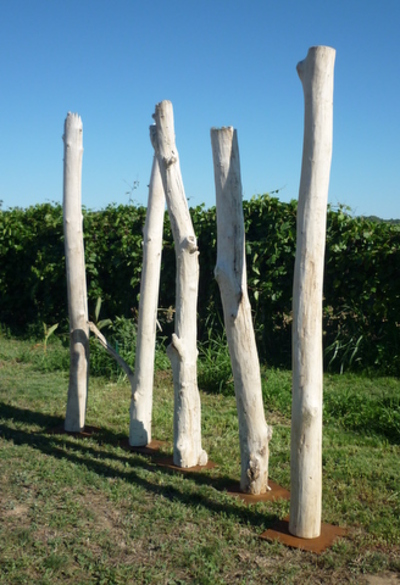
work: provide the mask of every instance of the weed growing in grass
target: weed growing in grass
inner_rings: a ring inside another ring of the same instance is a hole
[[[18,358],[22,363],[31,364],[40,372],[45,372],[68,371],[69,367],[70,358],[68,338],[59,336],[53,336],[47,344],[45,352],[41,341],[37,343],[33,339],[21,344],[21,350]]]
[[[348,341],[344,342],[340,339],[340,332],[336,339],[330,346],[325,349],[325,357],[329,360],[327,368],[330,369],[333,365],[337,367],[339,364],[339,373],[342,375],[345,369],[351,369],[353,365],[361,363],[361,358],[357,356],[363,337],[361,334],[356,340],[352,336]]]
[[[46,353],[47,349],[48,340],[54,333],[57,329],[59,325],[58,323],[54,324],[50,327],[45,324],[47,323],[43,323],[44,334],[44,338],[43,345],[44,353]]]

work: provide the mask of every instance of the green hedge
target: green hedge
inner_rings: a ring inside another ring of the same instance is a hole
[[[400,373],[400,352],[399,333],[400,311],[400,231],[398,226],[350,216],[344,208],[328,211],[326,263],[324,293],[324,338],[326,365],[335,370],[353,367],[372,368],[396,374]],[[30,328],[58,322],[66,327],[67,313],[64,250],[61,205],[44,204],[28,208],[0,211],[0,322],[15,331],[26,331]],[[284,203],[265,194],[244,202],[249,289],[259,350],[262,360],[272,365],[290,366],[291,303],[296,231],[296,202]],[[142,255],[142,231],[145,219],[146,208],[130,206],[110,206],[100,211],[83,211],[89,304],[89,312],[93,315],[97,297],[103,298],[101,318],[121,316],[136,318],[137,314]],[[200,206],[190,210],[200,248],[199,325],[199,339],[205,340],[222,330],[222,318],[220,296],[213,274],[216,258],[216,209]],[[175,258],[170,225],[166,215],[160,297],[160,316],[166,337],[171,334],[172,322],[167,318],[174,306]]]

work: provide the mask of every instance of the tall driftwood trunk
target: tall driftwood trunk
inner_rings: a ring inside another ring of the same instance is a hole
[[[268,488],[269,441],[272,435],[272,430],[266,423],[264,413],[259,362],[247,289],[245,250],[245,240],[239,154],[237,133],[231,126],[219,129],[212,129],[211,134],[216,192],[217,220],[217,260],[215,274],[221,293],[226,330],[232,366],[239,422],[239,435],[241,455],[241,491],[257,494],[265,493]]]
[[[154,156],[150,182],[148,204],[144,231],[143,254],[143,264],[141,278],[137,342],[130,414],[130,426],[129,441],[131,446],[143,446],[151,442],[152,405],[156,330],[161,261],[163,226],[165,203],[165,196],[157,157]]]
[[[333,102],[333,76],[335,49],[320,46],[310,48],[306,59],[298,64],[297,69],[304,90],[305,108],[303,153],[297,219],[297,237],[293,297],[293,390],[291,444],[291,496],[289,530],[293,535],[304,538],[315,538],[320,535],[322,498],[322,403],[323,381],[322,328],[322,296],[326,227],[327,202],[332,150]]]
[[[81,196],[82,158],[83,153],[82,138],[82,121],[77,114],[68,113],[65,123],[64,134],[64,179],[63,202],[65,247],[70,337],[70,373],[67,404],[65,423],[65,431],[76,432],[82,431],[85,425],[89,367],[89,336],[86,283],[83,235],[83,224]]]
[[[167,350],[172,366],[174,382],[174,451],[173,456],[175,465],[182,467],[190,467],[207,464],[207,453],[202,449],[201,436],[201,408],[197,380],[197,310],[199,267],[197,242],[192,223],[182,181],[178,154],[175,143],[173,112],[171,101],[164,101],[156,105],[154,117],[156,127],[151,130],[152,143],[159,162],[175,245],[177,269],[176,288],[175,332],[172,337],[172,342]]]

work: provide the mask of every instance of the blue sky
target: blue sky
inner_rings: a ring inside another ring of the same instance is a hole
[[[0,30],[0,196],[4,208],[62,200],[63,124],[68,111],[79,112],[84,126],[83,203],[87,208],[102,208],[111,203],[129,203],[129,185],[140,184],[132,193],[134,202],[146,205],[153,152],[148,135],[155,104],[166,98],[173,102],[176,137],[185,189],[190,205],[215,205],[215,195],[210,138],[210,127],[232,125],[238,132],[244,198],[279,189],[278,197],[285,202],[298,197],[303,135],[303,95],[295,64],[306,56],[309,46],[324,44],[337,50],[335,69],[333,154],[329,200],[332,205],[343,204],[350,206],[355,214],[376,215],[386,218],[400,217],[400,0],[245,0],[15,0],[2,0]]]

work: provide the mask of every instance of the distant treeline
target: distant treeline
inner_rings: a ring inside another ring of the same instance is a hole
[[[400,368],[400,229],[391,223],[353,217],[343,208],[328,211],[324,296],[324,342],[326,366],[336,370],[343,368],[370,368],[399,375]],[[62,210],[61,205],[44,204],[24,209],[0,210],[0,322],[14,333],[28,333],[58,322],[67,331],[67,309]],[[244,202],[248,283],[260,356],[263,361],[271,365],[291,367],[291,320],[292,286],[295,251],[297,202],[283,203],[267,194]],[[112,206],[100,211],[84,211],[84,229],[89,305],[89,312],[93,318],[97,298],[102,297],[102,318],[137,317],[142,257],[142,233],[146,212],[144,206]],[[222,315],[219,291],[213,275],[216,258],[216,209],[201,206],[190,209],[200,249],[200,278],[198,312],[199,340],[203,341],[222,332]],[[163,327],[163,335],[169,336],[172,330],[175,281],[175,255],[169,220],[165,217],[159,320]]]
[[[363,219],[374,222],[382,222],[391,224],[395,225],[399,225],[400,223],[400,219],[390,219],[386,220],[374,215],[370,215],[372,216],[363,216]]]

